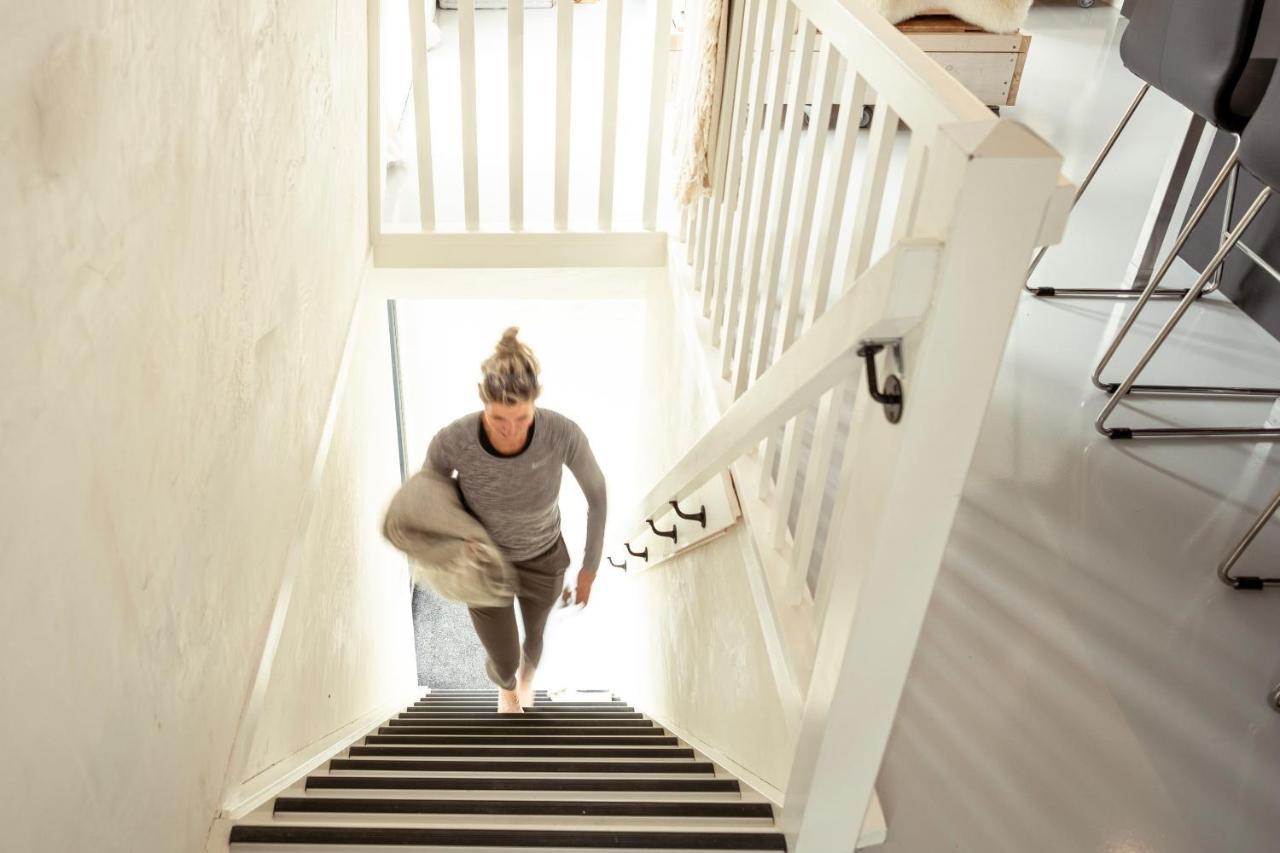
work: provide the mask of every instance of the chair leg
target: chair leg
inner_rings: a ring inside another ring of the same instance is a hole
[[[1219,579],[1225,584],[1237,590],[1261,590],[1268,586],[1280,585],[1280,577],[1237,576],[1232,574],[1232,570],[1237,562],[1259,533],[1280,508],[1280,492],[1277,492],[1269,504],[1258,516],[1250,527],[1219,566],[1217,572]]]
[[[1028,281],[1049,247],[1042,247],[1033,258],[1024,287],[1026,291],[1039,297],[1058,298],[1137,299],[1143,291],[1143,285],[1149,282],[1155,260],[1173,214],[1178,193],[1170,188],[1165,193],[1155,214],[1156,220],[1148,237],[1140,269],[1132,286],[1116,288],[1084,288],[1032,287]],[[1073,200],[1073,209],[1091,182],[1104,159],[1108,156],[1120,134],[1126,126],[1149,87],[1145,85],[1138,93],[1091,168]],[[1203,119],[1195,118],[1189,126],[1182,144],[1175,176],[1171,180],[1180,187],[1185,181],[1185,174],[1201,137],[1205,123]],[[1176,299],[1185,295],[1186,289],[1155,290],[1147,299]]]
[[[1254,396],[1280,397],[1280,388],[1262,389],[1213,387],[1209,386],[1137,385],[1137,379],[1196,299],[1200,297],[1214,273],[1262,208],[1273,191],[1268,187],[1264,187],[1227,239],[1219,248],[1204,271],[1189,290],[1125,379],[1115,387],[1110,398],[1095,421],[1095,428],[1103,435],[1113,439],[1158,438],[1248,438],[1271,439],[1280,438],[1280,428],[1233,427],[1191,428],[1147,428],[1107,427],[1106,422],[1124,397],[1133,392],[1163,395]]]
[[[1224,206],[1223,221],[1220,241],[1225,240],[1230,232],[1232,215],[1235,202],[1239,175],[1239,164],[1232,171],[1227,187],[1227,193]],[[1214,292],[1220,287],[1225,265],[1217,270],[1205,292],[1206,294]],[[1237,152],[1239,148],[1239,138],[1232,152]]]
[[[1150,84],[1144,83],[1138,91],[1090,168],[1077,190],[1072,202],[1073,210],[1093,180],[1101,165],[1106,159],[1142,101],[1150,89]],[[1030,285],[1030,279],[1050,246],[1043,246],[1038,250],[1029,266],[1023,288],[1029,293],[1035,294],[1044,288],[1037,288]]]
[[[1259,255],[1242,241],[1237,244],[1238,250],[1273,279],[1280,283],[1280,270],[1275,267],[1264,258]]]
[[[1136,322],[1139,315],[1156,293],[1156,289],[1171,268],[1191,234],[1206,214],[1211,202],[1229,176],[1235,173],[1238,167],[1238,151],[1240,143],[1239,137],[1230,156],[1211,184],[1175,240],[1174,244],[1161,265],[1141,292],[1133,309],[1113,338],[1107,349],[1096,365],[1091,377],[1092,383],[1101,390],[1114,391],[1116,383],[1103,383],[1101,375]],[[1185,296],[1186,290],[1180,292]]]

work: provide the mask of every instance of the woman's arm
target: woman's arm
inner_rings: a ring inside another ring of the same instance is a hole
[[[434,436],[429,445],[423,469],[429,471],[446,478],[450,478],[455,470],[449,458],[443,437],[443,430]]]
[[[587,530],[582,567],[583,571],[594,575],[601,559],[607,510],[607,494],[605,480],[584,433],[575,426],[566,463],[583,492],[588,504]]]

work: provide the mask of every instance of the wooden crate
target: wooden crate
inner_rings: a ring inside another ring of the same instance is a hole
[[[1032,37],[1023,33],[1001,34],[987,32],[948,15],[926,15],[899,23],[897,27],[925,52],[990,107],[1013,106],[1016,102],[1022,73]],[[671,51],[680,51],[683,33],[673,27],[671,38]],[[672,68],[679,67],[673,58]]]
[[[987,32],[950,16],[930,14],[899,23],[898,28],[925,52],[963,84],[988,106],[1001,107],[1015,104],[1032,36],[1021,33],[1001,34]]]

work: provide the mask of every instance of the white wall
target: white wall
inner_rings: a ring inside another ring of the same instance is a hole
[[[374,298],[363,299],[356,329],[357,339],[319,492],[306,530],[299,572],[249,758],[246,780],[398,695],[395,686],[412,686],[416,676],[406,560],[379,535],[386,504],[399,484],[389,344],[385,301]]]
[[[618,686],[634,702],[663,721],[699,738],[775,789],[785,788],[793,747],[749,581],[747,560],[753,558],[753,544],[741,525],[726,536],[629,577],[618,601],[617,624],[625,625],[625,682]],[[647,491],[710,426],[717,404],[707,401],[697,372],[706,363],[679,325],[669,286],[664,282],[651,295],[645,353],[646,375],[652,384],[645,397],[652,403],[644,410],[646,442],[636,450],[643,461],[642,491]]]
[[[365,182],[366,20],[363,4],[151,3],[30,4],[5,10],[0,40],[0,331],[0,558],[6,590],[0,604],[4,696],[0,724],[0,813],[7,850],[192,851],[201,848],[219,804],[234,734],[304,493],[367,250]],[[308,547],[317,571],[336,577],[356,554],[372,553],[366,513],[353,518],[340,500],[379,491],[361,468],[361,440],[338,440]],[[341,687],[344,675],[315,665],[333,642],[289,645],[276,673],[299,683],[318,673]],[[305,733],[331,728],[390,685],[347,681],[342,702],[304,723]],[[397,615],[354,610],[387,606],[391,596],[372,593],[340,602],[347,628]],[[342,666],[366,665],[368,628],[349,633]],[[297,742],[266,733],[258,764],[270,762]],[[298,604],[322,600],[303,583]],[[348,436],[364,428],[364,414],[344,428]]]
[[[726,535],[629,578],[619,608],[627,652],[626,683],[619,686],[627,698],[658,719],[696,737],[777,790],[785,789],[794,743],[787,730],[778,689],[770,669],[758,612],[745,576],[743,549],[751,547],[746,529],[740,525]]]

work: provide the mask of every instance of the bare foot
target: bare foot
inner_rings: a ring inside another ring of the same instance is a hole
[[[522,663],[517,673],[517,686],[516,690],[521,708],[532,708],[535,703],[533,681],[535,672],[534,668],[528,668]]]
[[[519,714],[523,713],[523,709],[520,703],[519,696],[515,691],[499,689],[498,710],[498,714]]]

